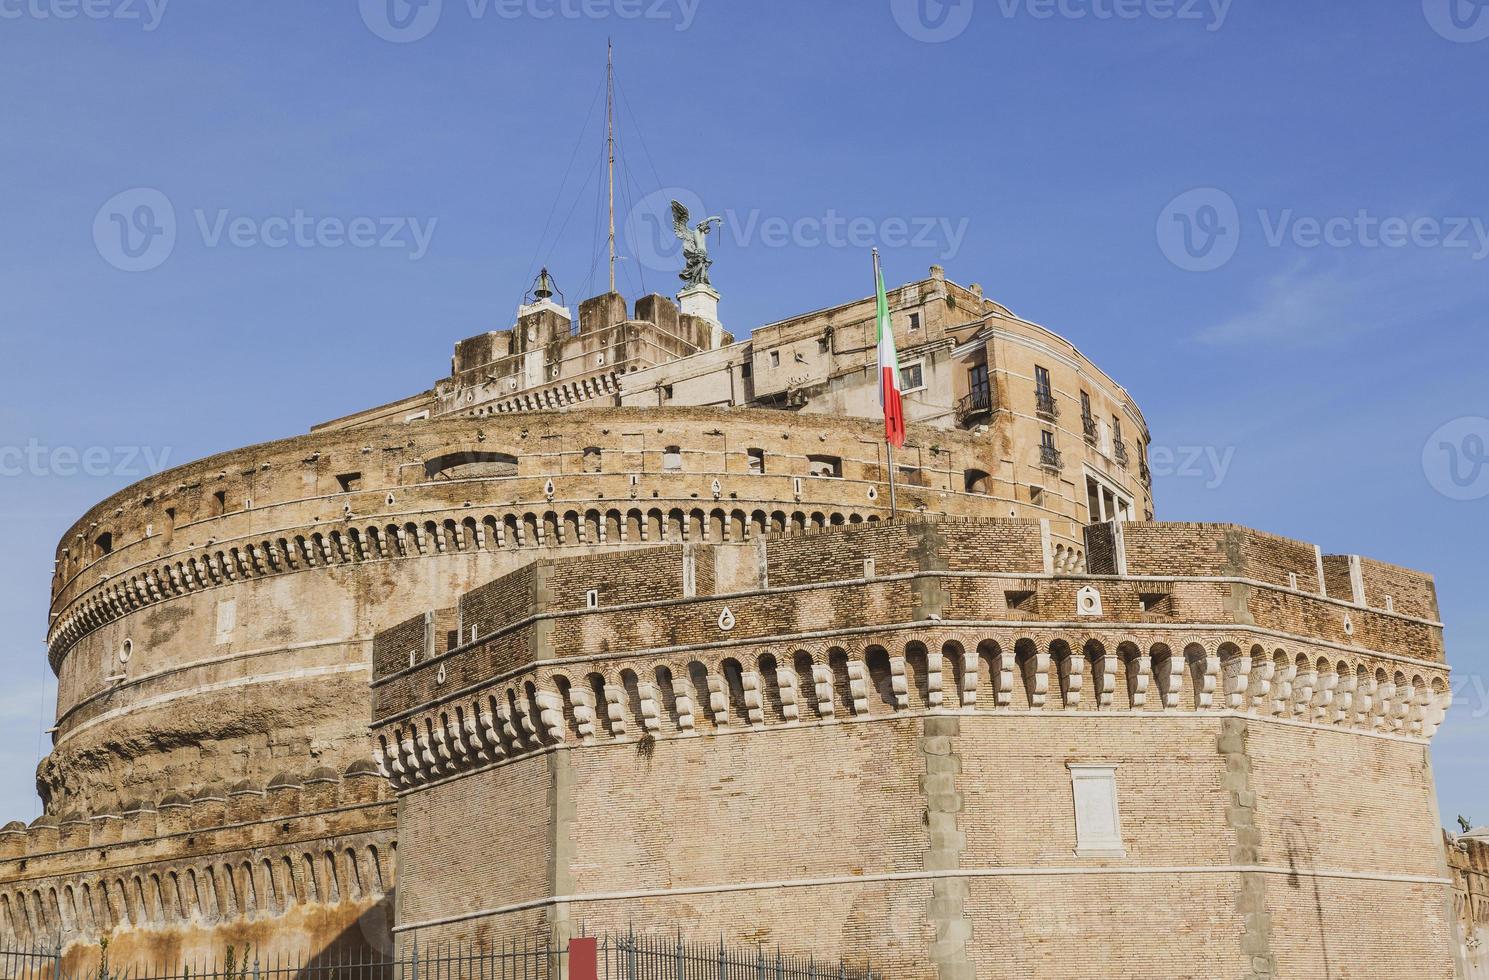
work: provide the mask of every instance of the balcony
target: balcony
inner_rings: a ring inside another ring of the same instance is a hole
[[[1054,446],[1046,445],[1040,445],[1040,467],[1054,471],[1058,471],[1064,468],[1061,453]]]
[[[1129,454],[1125,442],[1121,440],[1115,440],[1113,450],[1113,456],[1118,465],[1124,468],[1128,467],[1129,463]]]
[[[958,400],[955,407],[956,424],[960,427],[968,427],[983,421],[992,414],[993,400],[990,386],[981,386]]]
[[[1151,490],[1152,484],[1152,477],[1150,469],[1145,461],[1140,464],[1140,478],[1145,487]]]
[[[1051,420],[1058,418],[1058,408],[1051,390],[1036,389],[1036,412],[1040,417]]]
[[[1092,416],[1087,414],[1082,416],[1082,423],[1085,440],[1089,445],[1096,446],[1098,438],[1096,422]]]

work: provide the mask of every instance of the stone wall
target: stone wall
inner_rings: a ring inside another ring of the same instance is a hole
[[[574,602],[585,585],[605,595],[610,576],[573,561],[574,590],[458,648],[374,676],[374,751],[399,793],[402,880],[398,932],[432,940],[500,939],[541,927],[655,926],[777,942],[808,934],[822,956],[867,957],[894,976],[979,976],[1010,968],[1031,976],[1108,977],[1157,961],[1184,964],[1188,976],[1452,976],[1447,894],[1425,748],[1449,705],[1445,669],[1416,646],[1367,646],[1304,630],[1321,613],[1251,602],[1274,591],[1342,617],[1344,603],[1263,584],[1270,573],[1166,577],[1164,611],[1154,610],[1151,579],[1050,576],[1039,523],[947,521],[844,529],[756,547],[757,589],[685,596],[674,547],[626,572],[627,588],[650,587],[651,601],[593,608]],[[1071,766],[1114,766],[1120,813],[1121,850],[1089,851],[1078,838]],[[540,653],[520,668],[487,651],[518,634]],[[1175,524],[1144,529],[1183,542],[1214,531]],[[519,853],[490,844],[507,831],[524,841]],[[1081,593],[1100,590],[1094,615]]]

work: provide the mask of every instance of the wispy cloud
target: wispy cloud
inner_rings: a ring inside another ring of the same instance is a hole
[[[1260,284],[1250,307],[1196,332],[1195,339],[1214,345],[1275,344],[1306,346],[1336,342],[1376,332],[1403,328],[1461,308],[1484,294],[1482,283],[1489,268],[1464,256],[1378,251],[1355,251],[1347,257],[1301,257]],[[1464,263],[1470,264],[1472,275],[1464,275]]]

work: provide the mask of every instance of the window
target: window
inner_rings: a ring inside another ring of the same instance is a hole
[[[602,450],[598,447],[588,447],[583,450],[582,459],[582,472],[587,473],[601,473],[602,459]]]
[[[1076,852],[1078,856],[1101,857],[1126,857],[1126,852],[1122,841],[1115,774],[1116,765],[1091,765],[1070,763],[1077,843]]]
[[[1040,466],[1052,469],[1059,469],[1061,465],[1061,457],[1055,443],[1055,436],[1052,430],[1041,430],[1040,459]]]
[[[1133,517],[1133,503],[1126,496],[1088,474],[1087,481],[1089,523],[1103,523],[1111,521],[1131,521]]]
[[[925,388],[923,373],[923,361],[916,361],[900,368],[900,387],[902,392],[907,393]]]
[[[661,396],[663,401],[670,401],[673,397],[673,385],[669,384],[661,386]]]
[[[360,489],[363,475],[359,472],[352,473],[341,474],[336,477],[341,493],[347,493]]]
[[[741,378],[746,379],[750,379],[752,376],[752,364],[748,361],[741,364],[740,369]]]
[[[514,477],[518,475],[518,462],[515,456],[501,453],[472,451],[451,453],[427,460],[425,464],[426,476],[429,480],[438,480],[442,481],[464,479]]]
[[[763,474],[766,472],[765,461],[765,451],[760,448],[749,448],[747,452],[748,472],[755,475]]]
[[[214,507],[213,505],[212,516],[222,516],[225,512],[226,491],[218,491],[213,494]]]
[[[683,470],[682,454],[679,446],[667,446],[663,453],[663,470],[669,472],[679,472]]]
[[[987,472],[977,469],[969,469],[964,472],[964,488],[967,493],[988,494],[990,476]]]
[[[989,388],[989,377],[987,364],[983,362],[974,365],[968,369],[969,392],[975,395],[981,392],[985,398]]]
[[[1050,376],[1047,369],[1037,365],[1035,369],[1036,395],[1036,409],[1039,414],[1051,418],[1057,417],[1058,413],[1054,400]]]
[[[835,456],[815,455],[808,455],[809,475],[816,477],[841,478],[842,474],[842,467],[841,458]]]
[[[599,607],[598,601],[599,595],[597,589],[589,589],[586,593],[586,607],[591,609]]]
[[[774,368],[780,366],[780,356],[779,351],[774,351],[774,350],[769,353],[770,366]]]
[[[1092,411],[1090,397],[1088,391],[1082,390],[1080,394],[1082,413],[1083,419],[1092,419]]]
[[[920,329],[921,325],[921,316],[919,312],[911,312],[909,315],[909,330],[916,331]]]
[[[96,556],[101,557],[111,554],[113,549],[111,532],[103,532],[96,538],[95,542]]]

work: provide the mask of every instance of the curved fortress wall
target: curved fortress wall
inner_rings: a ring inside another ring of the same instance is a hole
[[[993,974],[1102,977],[1150,972],[1154,962],[1187,963],[1196,976],[1321,975],[1346,960],[1364,976],[1450,977],[1450,892],[1433,805],[1426,746],[1450,698],[1428,578],[1355,560],[1367,602],[1309,579],[1315,548],[1226,525],[1152,525],[1122,528],[1110,557],[1125,574],[1054,576],[1037,522],[950,521],[851,528],[746,546],[664,548],[630,555],[625,562],[546,562],[465,595],[456,609],[425,614],[379,635],[374,645],[374,748],[398,791],[401,874],[397,934],[421,941],[503,938],[541,927],[653,925],[771,940],[810,935],[821,954],[866,957],[895,977]],[[739,550],[755,584],[726,593],[706,570],[731,564]],[[477,612],[491,631],[454,644],[442,625]]]

